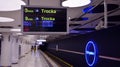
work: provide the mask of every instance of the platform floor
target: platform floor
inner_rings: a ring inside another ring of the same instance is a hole
[[[34,52],[33,50],[31,53],[30,51],[27,55],[26,53],[26,56],[20,59],[18,63],[19,64],[12,64],[12,67],[58,67],[60,66],[56,66],[58,65],[48,57],[43,55],[43,52],[39,51]],[[44,58],[47,58],[50,62],[49,64],[48,61]]]

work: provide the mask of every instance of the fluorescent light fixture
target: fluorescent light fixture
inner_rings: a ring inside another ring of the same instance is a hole
[[[40,35],[40,38],[46,38],[50,35]]]
[[[37,41],[37,44],[41,45],[43,43],[41,41]]]
[[[42,42],[46,42],[46,40],[44,39],[39,39],[41,40],[36,40],[40,42],[41,41]]]
[[[91,0],[67,0],[63,2],[62,1],[62,6],[67,7],[79,7],[87,5],[91,3]]]
[[[93,10],[94,6],[89,6],[83,9],[83,13],[92,13],[92,8]]]
[[[21,0],[1,0],[0,3],[0,11],[11,11],[20,10],[21,9],[21,5],[27,5]]]
[[[15,33],[18,35],[24,35],[21,33]]]
[[[71,18],[72,17],[68,17],[69,21]]]
[[[10,31],[16,32],[20,32],[22,30],[20,29],[10,29]]]
[[[16,21],[14,19],[6,17],[0,17],[0,22],[11,22]]]

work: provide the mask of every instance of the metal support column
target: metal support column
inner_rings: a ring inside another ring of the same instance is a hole
[[[103,24],[104,28],[107,28],[108,21],[107,20],[107,5],[106,0],[104,0],[104,26]]]

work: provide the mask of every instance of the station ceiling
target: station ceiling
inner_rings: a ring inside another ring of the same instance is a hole
[[[61,36],[68,37],[72,34],[75,35],[77,35],[89,33],[98,30],[96,29],[98,25],[99,24],[103,22],[104,24],[104,1],[106,1],[108,11],[107,12],[107,17],[108,15],[107,20],[108,24],[107,25],[108,28],[114,26],[119,25],[120,23],[120,0],[91,0],[92,2],[88,5],[81,7],[71,8],[67,8],[68,12],[68,16],[69,22],[68,20],[69,26],[69,33],[71,34],[63,35],[37,35],[38,39],[39,37],[44,39],[44,38],[48,40],[52,40],[57,38],[61,38]],[[16,10],[18,11],[0,11],[0,17],[7,17],[12,18],[16,21],[11,22],[7,23],[9,22],[0,22],[0,30],[1,34],[3,32],[11,32],[10,29],[21,29],[21,22],[22,24],[21,15],[21,10]],[[62,1],[65,1],[63,0],[22,0],[28,5],[33,5],[37,6],[35,5],[42,7],[58,7],[56,8],[62,7],[61,4]]]

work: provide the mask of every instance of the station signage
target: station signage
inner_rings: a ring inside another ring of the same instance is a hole
[[[92,67],[93,66],[97,63],[98,57],[98,49],[96,45],[93,41],[89,41],[86,46],[85,51],[85,58],[88,65],[88,66]]]
[[[25,33],[34,33],[32,34],[39,33],[45,33],[43,34],[48,33],[53,33],[51,34],[58,33],[64,33],[68,32],[67,16],[67,9],[65,8],[49,8],[41,7],[27,6],[23,6],[22,9],[22,32]]]

